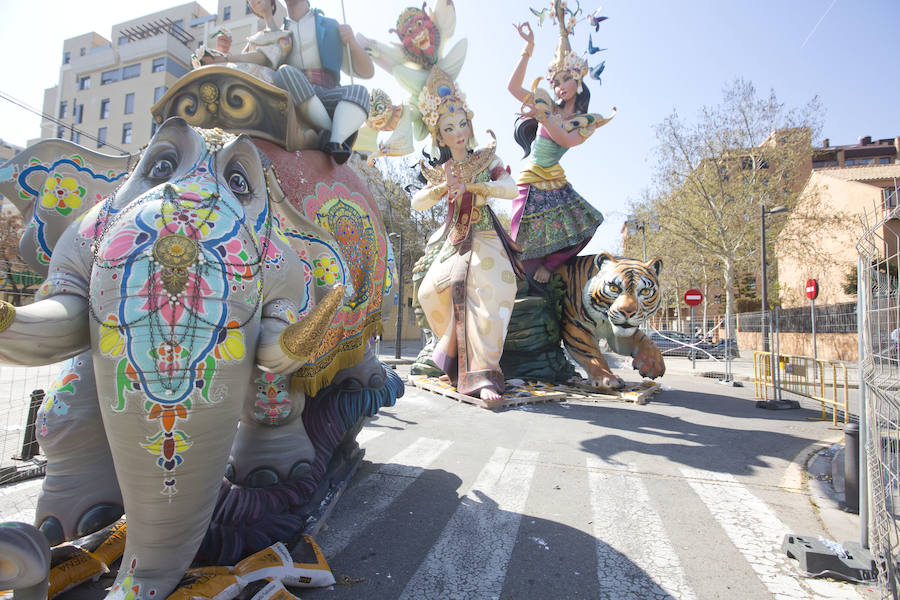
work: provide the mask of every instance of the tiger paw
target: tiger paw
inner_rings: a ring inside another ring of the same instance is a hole
[[[591,376],[591,382],[593,386],[598,388],[619,389],[625,386],[625,381],[611,372],[601,374],[595,374]]]
[[[660,377],[665,373],[665,364],[664,359],[658,347],[645,337],[634,353],[632,364],[633,368],[638,371],[641,376],[653,379]]]

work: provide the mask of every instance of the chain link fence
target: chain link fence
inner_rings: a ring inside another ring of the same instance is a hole
[[[900,588],[898,565],[900,557],[900,528],[898,524],[900,505],[900,365],[898,361],[900,346],[900,308],[897,273],[900,268],[900,243],[898,213],[894,211],[866,225],[866,230],[859,243],[858,282],[860,324],[860,361],[861,393],[865,406],[864,441],[868,471],[868,520],[862,522],[870,527],[868,536],[872,552],[878,564],[878,575],[883,597],[897,599]]]

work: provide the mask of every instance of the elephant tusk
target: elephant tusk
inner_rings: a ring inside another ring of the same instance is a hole
[[[286,356],[303,364],[314,356],[321,345],[329,329],[329,325],[342,305],[346,287],[338,284],[302,321],[291,325],[283,330],[279,337],[279,345]]]

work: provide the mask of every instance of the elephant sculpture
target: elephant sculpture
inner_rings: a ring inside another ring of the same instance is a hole
[[[15,201],[29,223],[20,247],[31,267],[47,275],[34,304],[22,307],[0,304],[0,361],[29,366],[68,360],[39,412],[36,432],[49,464],[34,522],[53,544],[89,533],[127,514],[128,534],[122,564],[109,598],[166,598],[196,556],[225,565],[300,529],[304,520],[303,508],[315,500],[343,455],[352,452],[362,420],[404,393],[400,379],[376,360],[367,341],[381,329],[381,304],[391,282],[391,253],[380,217],[363,184],[347,167],[335,167],[319,152],[289,153],[275,145],[217,129],[196,129],[178,117],[165,120],[140,156],[109,158],[57,139],[34,146],[0,168],[0,192]]]

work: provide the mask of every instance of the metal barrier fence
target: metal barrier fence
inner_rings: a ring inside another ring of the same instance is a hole
[[[837,427],[840,412],[845,425],[849,422],[849,384],[847,366],[839,361],[816,360],[810,357],[786,355],[778,355],[778,378],[776,382],[772,369],[772,352],[755,351],[754,356],[754,380],[756,397],[761,400],[770,401],[769,388],[774,392],[776,386],[783,391],[821,402],[822,420],[827,420],[827,407],[830,407],[832,424]]]
[[[35,429],[37,413],[44,398],[44,391],[49,389],[59,374],[60,365],[30,368],[0,365],[0,486],[32,476],[43,474],[43,460],[36,437]]]
[[[883,598],[897,598],[900,585],[900,529],[897,524],[900,517],[900,360],[900,306],[897,274],[900,270],[898,208],[886,213],[882,207],[875,207],[875,218],[867,217],[864,223],[865,231],[858,244],[858,280],[860,376],[860,397],[862,414],[860,433],[866,451],[861,461],[861,487],[860,510],[861,524],[866,530],[861,533],[861,541],[869,543],[879,569],[878,575]]]

